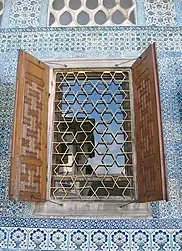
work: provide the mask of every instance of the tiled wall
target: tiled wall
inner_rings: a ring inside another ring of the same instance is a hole
[[[21,249],[25,250],[29,249],[30,250],[53,250],[76,251],[104,251],[108,250],[112,251],[147,250],[181,250],[182,246],[182,231],[178,230],[170,229],[151,230],[145,229],[140,230],[138,229],[127,230],[117,229],[57,229],[47,228],[49,229],[40,228],[0,228],[0,250],[17,250]]]
[[[182,27],[151,27],[75,28],[26,28],[46,25],[46,18],[47,5],[46,1],[25,1],[19,0],[14,1],[8,0],[5,4],[5,13],[2,25],[17,28],[0,30],[0,160],[0,250],[20,249],[25,250],[30,249],[53,250],[98,250],[182,250],[182,223],[181,218],[182,164],[181,158],[182,154],[182,127],[181,118],[182,94],[181,88],[182,84]],[[17,49],[21,48],[42,59],[49,58],[53,59],[60,58],[95,58],[99,59],[105,58],[137,57],[152,41],[157,43],[163,123],[167,168],[169,198],[169,202],[152,202],[152,208],[153,220],[115,220],[109,219],[105,220],[32,218],[32,208],[29,202],[9,201],[8,194],[10,155],[10,145],[12,129],[14,99],[15,91],[17,58],[18,54]],[[157,19],[161,16],[170,15],[169,21],[166,25],[180,24],[181,18],[178,12],[182,5],[181,0],[169,1],[153,1],[152,9],[154,12],[158,3],[162,9],[158,8],[155,14],[155,19],[151,20],[148,7],[150,1],[139,0],[137,5],[142,7],[137,11],[145,10],[145,14],[140,17],[137,23],[159,25]],[[163,2],[169,2],[168,7],[171,11],[168,15],[165,11]],[[19,27],[26,27],[24,30]],[[174,11],[176,8],[176,16]]]

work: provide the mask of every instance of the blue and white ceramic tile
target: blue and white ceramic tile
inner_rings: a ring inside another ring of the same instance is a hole
[[[49,231],[48,248],[51,250],[58,250],[60,249],[67,250],[68,244],[69,231],[67,231],[63,229],[52,229]]]
[[[9,231],[9,236],[8,247],[14,249],[12,248],[16,248],[20,249],[18,248],[26,249],[27,247],[27,230],[22,228],[14,228]]]
[[[72,251],[76,250],[78,251],[85,250],[89,250],[90,246],[89,245],[90,241],[89,240],[90,236],[88,232],[86,231],[88,230],[82,230],[76,229],[78,230],[73,230],[69,232],[69,233],[68,250]]]
[[[7,249],[14,250],[58,250],[81,251],[101,251],[110,250],[114,251],[129,250],[135,251],[136,250],[150,250],[154,251],[161,250],[159,251],[166,250],[181,250],[182,246],[182,230],[164,229],[144,229],[140,230],[136,229],[130,230],[110,230],[106,229],[98,230],[100,229],[94,230],[83,229],[81,230],[75,229],[71,230],[55,229],[46,229],[38,228],[40,229],[20,228],[0,228],[0,247],[2,251]]]
[[[29,243],[28,248],[31,249],[42,249],[44,250],[48,248],[48,233],[45,229],[41,228],[36,228],[38,229],[32,229],[29,233]]]
[[[146,0],[145,3],[145,11],[146,21],[146,25],[165,26],[174,26],[176,23],[176,14],[174,1],[170,0],[166,1],[158,0],[153,1],[149,0]]]
[[[48,0],[14,0],[10,0],[5,2],[5,11],[1,26],[10,28],[0,30],[0,159],[0,251],[17,250],[48,250],[83,251],[108,250],[112,251],[127,250],[171,250],[182,250],[181,194],[182,190],[182,125],[181,121],[182,91],[182,28],[173,26],[182,24],[182,0],[167,1],[159,0],[154,1],[144,0],[137,0],[137,11],[140,15],[137,19],[137,25],[147,25],[147,27],[106,27],[74,28],[35,28],[47,25],[47,18]],[[23,49],[41,59],[72,58],[118,58],[127,57],[136,58],[152,41],[157,43],[162,110],[162,116],[165,146],[169,196],[169,202],[152,202],[152,219],[131,220],[127,219],[107,219],[103,220],[50,218],[33,218],[31,203],[18,201],[9,201],[8,192],[10,165],[10,156],[13,115],[18,49]]]
[[[174,0],[175,7],[176,13],[176,25],[181,26],[182,24],[182,14],[181,16],[182,10],[182,2],[179,0]]]
[[[12,2],[11,0],[9,4],[10,8],[10,14],[9,27],[13,27],[17,28],[24,27],[38,27],[40,22],[40,17],[39,19],[40,11],[40,5],[41,7],[40,1],[36,1],[32,0],[28,1],[17,0],[13,0]]]

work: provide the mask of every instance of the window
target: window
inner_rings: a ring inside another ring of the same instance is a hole
[[[53,134],[53,151],[51,174],[51,183],[49,187],[50,193],[49,197],[55,200],[104,200],[109,201],[114,200],[124,201],[126,202],[135,200],[134,191],[134,176],[132,158],[131,112],[130,97],[131,74],[130,69],[106,68],[91,68],[89,69],[68,69],[56,71],[56,81],[54,107]]]
[[[135,15],[136,5],[135,0],[50,0],[49,9],[49,26],[57,27],[60,26],[97,26],[104,25],[108,26],[115,25],[135,25],[136,21]]]
[[[127,69],[111,69],[107,71],[97,69],[91,70],[75,70],[56,73],[55,106],[54,128],[53,145],[52,174],[50,196],[63,200],[63,197],[69,200],[76,199],[89,199],[93,197],[99,200],[111,196],[118,199],[125,198],[133,199],[133,166],[136,161],[137,201],[144,202],[167,199],[165,181],[164,158],[160,113],[159,89],[157,72],[155,44],[152,44],[133,64],[131,70]],[[47,128],[48,116],[48,103],[49,93],[48,89],[49,67],[27,53],[21,50],[19,56],[18,73],[22,76],[17,78],[17,86],[15,108],[14,130],[12,144],[11,176],[10,185],[10,198],[31,201],[46,201],[47,145],[47,132],[51,128]],[[99,160],[97,167],[93,168],[92,160],[99,148],[97,150],[99,132],[105,131],[102,135],[104,148],[110,147],[115,140],[119,146],[119,139],[124,142],[119,151],[114,151],[116,155],[108,154],[109,159],[104,161],[108,151],[107,149]],[[131,107],[132,98],[129,87],[130,74],[132,74],[133,96],[135,130],[131,126]],[[88,107],[83,109],[83,114],[74,115],[78,109],[74,110],[80,103]],[[132,150],[131,133],[135,134],[135,151]],[[114,173],[117,167],[117,159],[118,153],[120,158],[120,169]],[[106,116],[100,126],[97,122],[99,116]],[[112,108],[113,104],[117,108],[113,117]],[[84,177],[91,177],[86,186]],[[89,114],[89,109],[95,112],[95,117]],[[136,152],[133,164],[132,159],[132,152]],[[76,188],[80,197],[75,197]],[[95,89],[94,98],[90,93]],[[58,187],[61,183],[61,189],[56,193]],[[109,188],[109,196],[105,192]],[[113,129],[112,121],[116,122]],[[97,128],[97,134],[92,131]],[[102,127],[105,123],[106,130]],[[116,129],[114,133],[109,131]],[[106,103],[103,98],[105,94]],[[121,86],[115,90],[116,86]],[[100,164],[101,169],[97,169]],[[102,177],[97,180],[97,176]],[[95,102],[91,101],[95,98]],[[102,111],[106,111],[105,115]]]

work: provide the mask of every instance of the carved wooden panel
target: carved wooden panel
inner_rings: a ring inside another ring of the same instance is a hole
[[[132,66],[133,80],[134,101],[135,123],[136,145],[137,172],[138,194],[138,198],[140,202],[167,199],[165,175],[164,150],[162,132],[160,106],[159,83],[158,78],[156,57],[155,44],[152,44]]]
[[[11,173],[10,188],[10,198],[23,200],[34,201],[45,200],[46,196],[46,168],[47,158],[46,160],[47,152],[47,128],[48,106],[48,84],[49,78],[48,76],[49,70],[48,66],[40,62],[40,61],[23,51],[19,51],[19,58],[17,76],[17,82],[16,97],[14,119],[14,129],[12,147]]]

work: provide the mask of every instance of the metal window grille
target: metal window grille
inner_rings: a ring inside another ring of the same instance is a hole
[[[53,145],[50,193],[51,199],[58,200],[117,200],[130,201],[134,199],[134,177],[132,157],[131,109],[130,98],[130,69],[117,69],[101,70],[96,69],[84,70],[63,70],[56,71],[56,82],[54,106],[53,137]]]

